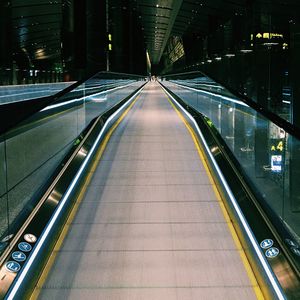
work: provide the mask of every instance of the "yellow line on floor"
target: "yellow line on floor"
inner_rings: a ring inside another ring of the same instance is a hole
[[[71,224],[76,215],[77,211],[84,196],[91,178],[99,163],[99,159],[100,159],[106,147],[111,136],[115,130],[138,99],[140,95],[138,95],[109,130],[99,148],[93,160],[93,164],[90,168],[91,171],[86,178],[82,188],[72,209],[61,233],[46,264],[30,298],[30,300],[36,300],[38,297],[42,287],[45,282],[54,263],[56,256],[59,251],[68,232]]]
[[[173,103],[166,93],[165,93],[168,100],[171,105],[177,113],[187,128],[192,138],[195,145],[201,161],[202,161],[207,174],[211,183],[221,209],[228,226],[230,232],[237,248],[253,288],[257,299],[261,300],[265,299],[259,286],[253,271],[245,253],[241,243],[227,211],[220,193],[214,180],[206,158],[204,152],[200,143],[198,137],[193,129],[187,121],[182,114]]]

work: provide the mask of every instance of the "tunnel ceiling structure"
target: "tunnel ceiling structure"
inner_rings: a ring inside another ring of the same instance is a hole
[[[290,26],[286,20],[297,16],[300,9],[300,0],[126,0],[107,0],[110,5],[121,9],[120,16],[126,10],[134,10],[139,23],[152,65],[159,63],[168,43],[170,37],[180,37],[188,35],[196,35],[202,38],[208,35],[218,27],[224,25],[232,16],[237,15],[245,16],[249,8],[267,12],[275,16],[272,20],[272,24],[278,22],[278,27]],[[72,61],[71,48],[78,42],[72,34],[74,30],[74,24],[70,21],[72,16],[68,15],[76,3],[80,3],[73,0],[12,0],[6,2],[12,7],[12,12],[10,24],[12,40],[14,60],[18,61],[18,65],[25,69],[31,66],[44,66],[45,62],[49,63],[57,61],[63,56],[65,62]],[[85,6],[86,4],[101,0],[84,0]],[[276,18],[277,13],[281,18]],[[284,22],[282,16],[286,16]]]
[[[61,41],[62,0],[56,0],[51,1],[43,0],[28,0],[26,1],[18,0],[11,1],[12,11],[12,34],[15,40],[14,45],[18,46],[13,51],[17,60],[21,60],[25,68],[27,64],[32,64],[32,59],[36,62],[47,59],[54,59],[60,55]]]
[[[293,17],[300,8],[299,1],[295,0],[261,0],[257,1],[253,0],[200,0],[196,1],[190,0],[134,0],[137,4],[137,8],[139,12],[139,16],[144,34],[145,40],[150,58],[152,64],[158,64],[161,58],[170,36],[177,36],[181,37],[185,34],[196,34],[204,36],[207,35],[218,26],[221,26],[234,15],[245,15],[247,9],[254,4],[259,5],[261,12],[265,11],[269,13],[283,15],[284,12],[287,18]]]
[[[142,22],[146,42],[149,54],[152,64],[158,64],[163,53],[170,36],[181,36],[188,32],[195,32],[205,34],[209,32],[212,21],[210,20],[229,18],[233,12],[240,13],[245,10],[247,0],[226,0],[204,0],[200,1],[184,0],[137,0],[138,7],[140,14],[141,24]]]

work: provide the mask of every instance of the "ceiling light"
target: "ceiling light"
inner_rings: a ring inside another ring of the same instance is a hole
[[[240,52],[245,53],[249,53],[254,51],[251,49],[241,49]]]
[[[275,46],[279,44],[278,42],[266,42],[262,44],[265,46]]]

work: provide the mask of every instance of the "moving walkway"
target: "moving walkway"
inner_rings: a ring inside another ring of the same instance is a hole
[[[51,163],[52,169],[48,169],[50,157],[41,167],[44,172],[32,170],[33,178],[46,171],[44,187],[39,189],[40,201],[23,204],[24,208],[16,212],[15,233],[4,232],[1,276],[2,280],[2,297],[19,299],[29,297],[44,299],[109,299],[214,299],[218,298],[233,299],[293,298],[299,291],[295,263],[287,258],[282,247],[258,206],[246,197],[254,197],[242,179],[235,175],[236,167],[225,146],[220,144],[220,138],[208,116],[199,115],[193,106],[184,102],[184,95],[179,99],[175,94],[188,93],[186,88],[175,92],[176,83],[163,81],[145,83],[144,78],[132,78],[132,83],[110,93],[97,95],[93,94],[52,104],[44,109],[40,119],[34,117],[29,124],[23,124],[23,131],[42,126],[47,133],[55,123],[55,132],[64,131],[56,124],[63,123],[71,137],[64,136],[65,143]],[[252,217],[246,214],[244,209],[249,209]],[[75,133],[73,127],[74,121],[77,125]],[[19,132],[12,128],[17,138]],[[23,212],[23,221],[18,221]]]

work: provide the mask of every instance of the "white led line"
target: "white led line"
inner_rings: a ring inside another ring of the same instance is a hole
[[[195,120],[170,94],[164,87],[162,87],[168,95],[180,108],[193,123],[196,128],[198,133],[215,168],[229,196],[231,201],[242,224],[252,245],[253,246],[258,257],[277,295],[280,300],[286,299],[282,292],[280,287],[264,256],[262,254],[259,247],[257,242],[242,212],[223,175],[212,154]]]
[[[213,87],[224,90],[225,88],[219,85],[211,83],[212,84],[208,83],[203,83],[195,81],[191,81],[193,82],[190,84],[194,85],[198,85],[210,87]],[[171,80],[171,82],[178,84],[177,83],[177,82],[176,82]],[[183,82],[181,81],[177,81],[179,82]],[[178,83],[179,86],[180,83]],[[182,84],[182,85],[186,86],[183,84]],[[190,87],[190,85],[187,86]]]
[[[32,94],[37,93],[42,93],[44,92],[40,90],[38,91],[29,91],[21,93],[13,94],[9,94],[1,95],[0,98],[7,97],[19,96],[24,95]],[[57,90],[52,90],[50,91],[57,92],[55,91],[60,91],[60,89],[55,89]]]
[[[24,95],[32,94],[37,93],[43,93],[43,90],[40,90],[36,91],[30,91],[19,93],[14,94],[10,94],[0,95],[0,98],[6,97],[10,97]],[[108,85],[99,84],[99,85],[91,87],[77,89],[77,88],[69,92],[77,91],[88,90],[97,88],[102,87],[106,87],[106,88],[115,84],[106,84]],[[49,84],[49,88],[48,90],[52,92],[63,91],[60,89],[52,89],[52,88]],[[37,88],[40,88],[40,86],[37,86]],[[68,87],[67,85],[66,87]]]
[[[287,104],[291,104],[291,101],[283,100],[282,101],[282,102]]]
[[[87,96],[86,96],[76,99],[65,102],[60,103],[51,105],[45,108],[40,111],[44,111],[55,108],[67,105],[68,104],[76,102],[80,102],[80,101],[89,97],[96,96],[113,91],[119,89],[124,88],[133,84],[134,83],[132,83],[122,86],[116,87],[112,89],[107,90]]]
[[[189,89],[195,91],[199,93],[202,93],[214,96],[231,102],[247,107],[250,107],[247,104],[241,101],[237,100],[236,99],[225,96],[210,92],[202,90],[200,90],[187,86],[179,84],[173,81],[170,81],[173,83],[184,88]]]
[[[49,234],[60,214],[72,191],[77,183],[79,178],[84,170],[92,155],[96,148],[97,144],[102,136],[107,126],[116,115],[131,103],[136,96],[141,92],[142,88],[137,92],[123,105],[115,112],[108,118],[100,132],[90,151],[73,180],[71,184],[68,188],[63,198],[60,202],[54,214],[51,218],[47,226],[44,230],[27,262],[22,270],[20,275],[17,280],[12,289],[6,297],[5,299],[9,300],[13,300],[17,292],[17,291],[25,277],[32,264],[39,252],[45,240]]]
[[[101,84],[90,87],[78,88],[82,85],[79,85],[78,87],[71,91],[71,92],[76,91],[88,90],[97,88],[102,87],[106,87],[106,88],[110,86],[114,86],[116,84],[110,83],[105,84],[101,83]],[[127,83],[133,80],[126,80],[126,81]],[[123,84],[124,82],[125,80],[123,80]],[[133,83],[132,81],[131,83]]]

